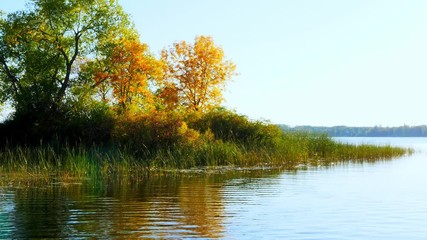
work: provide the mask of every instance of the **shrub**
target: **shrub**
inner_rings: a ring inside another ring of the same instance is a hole
[[[102,104],[98,104],[87,108],[82,108],[70,115],[69,119],[65,125],[62,129],[63,129],[61,134],[66,141],[76,144],[77,143],[81,143],[86,145],[107,143],[111,140],[111,136],[115,123],[114,116],[108,106]]]
[[[283,134],[280,128],[275,125],[260,121],[250,121],[246,116],[240,115],[230,111],[222,109],[217,109],[197,118],[191,119],[189,121],[190,126],[200,132],[211,132],[215,138],[225,141],[233,141],[245,144],[267,144],[265,145],[273,144],[277,138],[280,138]]]
[[[199,138],[199,132],[189,128],[180,115],[176,113],[168,111],[157,111],[153,113],[134,115],[129,115],[119,118],[116,123],[113,133],[113,140],[121,145],[129,148],[135,152],[140,152],[144,150],[154,150],[164,148],[169,148],[179,144],[191,143],[195,141]]]
[[[31,146],[38,145],[42,143],[51,144],[62,144],[66,143],[72,145],[102,143],[109,141],[114,122],[113,116],[106,105],[100,104],[94,104],[94,105],[76,109],[68,108],[57,110],[47,109],[42,112],[18,112],[13,115],[12,118],[0,124],[0,145],[27,145]]]

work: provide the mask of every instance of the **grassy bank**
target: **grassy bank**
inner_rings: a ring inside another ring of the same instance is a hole
[[[46,178],[76,179],[105,177],[121,175],[133,176],[166,170],[172,170],[211,167],[244,168],[272,168],[295,169],[302,166],[310,166],[327,165],[333,162],[344,161],[373,161],[383,159],[390,159],[412,153],[410,150],[388,146],[354,145],[338,143],[325,135],[317,135],[299,132],[283,132],[278,126],[265,122],[249,120],[247,117],[222,109],[203,114],[179,114],[175,112],[158,112],[154,114],[129,116],[118,118],[110,118],[109,123],[105,126],[105,117],[91,118],[91,122],[74,123],[55,128],[62,131],[55,131],[56,138],[39,138],[48,140],[40,141],[38,137],[46,135],[44,131],[25,131],[20,135],[9,135],[15,138],[2,139],[0,146],[0,175],[3,179]],[[19,129],[17,124],[4,124],[3,129],[15,134]],[[23,142],[24,138],[32,141]]]
[[[101,177],[103,178],[115,175],[139,175],[159,170],[186,169],[204,167],[219,167],[223,166],[248,168],[257,167],[278,167],[286,169],[294,169],[301,165],[308,166],[328,165],[333,162],[370,161],[390,159],[412,153],[409,149],[398,148],[389,146],[355,145],[344,144],[335,142],[329,137],[322,135],[314,135],[303,133],[283,133],[280,138],[276,138],[271,144],[240,143],[235,141],[212,140],[190,145],[181,145],[153,150],[144,149],[135,153],[132,148],[104,147],[94,146],[90,147],[84,146],[55,148],[51,146],[23,147],[6,148],[0,151],[0,175],[4,178],[11,179],[30,178],[46,178],[57,177],[63,179],[77,179]]]

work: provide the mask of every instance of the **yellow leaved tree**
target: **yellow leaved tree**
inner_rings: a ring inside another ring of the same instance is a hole
[[[169,108],[173,108],[181,106],[190,111],[200,111],[204,112],[220,105],[223,99],[222,96],[226,81],[230,79],[233,75],[235,70],[235,65],[230,61],[225,59],[224,53],[222,48],[215,45],[212,37],[204,36],[197,36],[194,44],[189,44],[184,41],[174,44],[171,48],[162,50],[162,59],[167,65],[167,75],[164,81],[160,97],[164,100],[164,104]]]
[[[112,95],[114,103],[118,104],[118,113],[135,112],[143,110],[148,110],[154,107],[154,98],[149,88],[150,82],[155,82],[164,78],[164,65],[162,61],[158,60],[150,54],[148,46],[138,40],[128,39],[123,39],[113,50],[107,59],[108,67],[96,72],[94,76],[96,84],[104,99],[108,95],[107,91],[111,91],[110,95]]]

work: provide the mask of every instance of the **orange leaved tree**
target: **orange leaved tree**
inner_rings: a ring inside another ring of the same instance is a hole
[[[106,67],[94,74],[96,84],[104,97],[108,89],[112,90],[110,94],[113,98],[113,102],[118,105],[118,113],[125,113],[131,111],[137,111],[151,109],[154,104],[153,95],[149,89],[150,81],[154,82],[163,78],[164,74],[164,63],[151,55],[147,45],[136,40],[130,39],[123,39],[113,50],[107,60]]]
[[[193,45],[188,44],[184,41],[174,44],[171,48],[162,50],[162,59],[168,65],[167,76],[163,83],[163,92],[159,95],[164,97],[164,101],[167,106],[182,106],[191,111],[206,111],[219,105],[222,101],[222,92],[224,89],[226,81],[230,79],[235,70],[235,66],[232,62],[225,59],[223,49],[215,45],[211,37],[203,36],[197,36]]]

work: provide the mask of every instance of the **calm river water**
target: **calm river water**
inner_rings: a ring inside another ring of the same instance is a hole
[[[0,239],[58,238],[62,239],[115,238],[180,239],[184,238],[267,239],[427,239],[427,138],[337,138],[337,140],[355,143],[373,143],[412,147],[417,151],[414,155],[394,160],[360,164],[338,164],[333,166],[289,172],[285,171],[238,171],[214,174],[192,174],[134,179],[124,179],[108,182],[86,182],[82,184],[38,183],[26,183],[18,187],[0,187]]]

